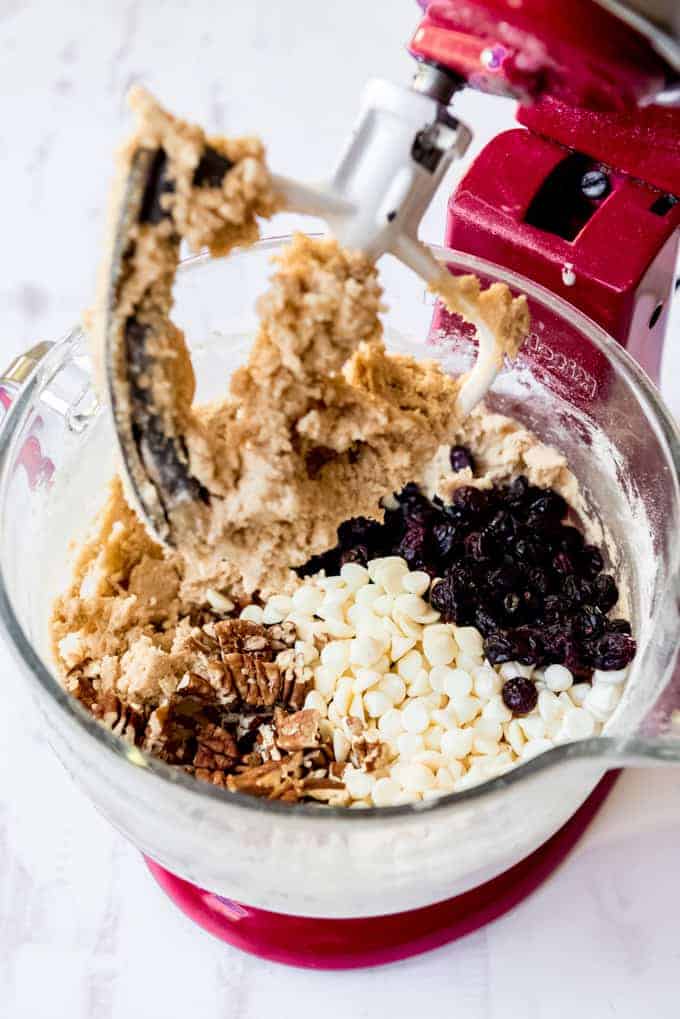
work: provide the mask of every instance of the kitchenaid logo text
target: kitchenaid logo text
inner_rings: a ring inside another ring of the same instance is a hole
[[[575,360],[552,348],[537,335],[532,332],[525,342],[522,352],[532,356],[543,366],[562,378],[574,384],[586,395],[592,399],[596,394],[598,389],[598,381]]]

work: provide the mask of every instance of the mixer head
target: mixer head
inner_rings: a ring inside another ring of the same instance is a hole
[[[674,0],[474,0],[418,0],[426,12],[409,45],[415,57],[445,67],[475,88],[529,102],[546,96],[571,106],[602,110],[617,110],[650,101],[680,79],[680,5]]]

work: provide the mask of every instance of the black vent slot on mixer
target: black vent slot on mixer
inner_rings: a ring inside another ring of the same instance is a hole
[[[573,241],[612,190],[607,169],[588,157],[578,153],[572,153],[560,162],[550,173],[533,199],[525,216],[525,222],[543,231],[563,238],[568,241]]]
[[[656,199],[650,207],[651,212],[658,216],[665,216],[678,203],[679,199],[673,194],[668,193],[660,196]]]

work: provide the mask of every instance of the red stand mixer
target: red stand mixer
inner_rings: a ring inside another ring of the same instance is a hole
[[[680,51],[669,35],[628,5],[590,0],[555,3],[547,0],[419,0],[425,12],[409,46],[419,65],[413,87],[446,105],[464,85],[517,98],[520,127],[497,136],[480,153],[449,200],[445,245],[487,259],[528,277],[576,306],[618,340],[657,382],[677,258],[680,218],[680,110],[671,106],[674,82],[680,73]],[[572,848],[612,787],[616,773],[610,773],[571,820],[534,854],[493,880],[450,900],[409,912],[351,920],[296,917],[249,908],[198,888],[148,860],[153,875],[178,906],[210,932],[239,947],[277,961],[310,967],[345,968],[393,961],[458,938],[506,912],[545,879]],[[599,366],[578,356],[557,358],[549,346],[540,343],[540,322],[522,353],[586,392],[598,377]],[[680,12],[670,0],[666,14],[668,31],[680,29]]]
[[[347,220],[347,229],[379,232],[378,249],[392,252],[426,278],[431,264],[413,243],[419,218],[447,164],[446,154],[463,154],[468,133],[446,110],[458,91],[467,85],[518,100],[520,126],[493,139],[469,168],[449,202],[445,245],[510,270],[570,303],[614,337],[657,381],[676,263],[680,217],[680,110],[672,107],[674,96],[680,101],[680,11],[675,0],[626,3],[609,0],[422,0],[423,16],[409,47],[419,64],[411,90],[374,89],[359,131],[354,135],[333,182],[341,196],[325,206]],[[103,788],[94,747],[111,736],[89,718],[88,766],[80,768],[82,785],[98,787],[113,823],[129,806],[131,821],[117,827],[150,835],[133,839],[146,855],[150,871],[170,898],[197,923],[226,942],[268,959],[306,967],[347,968],[391,962],[458,938],[506,912],[539,885],[566,856],[606,797],[616,777],[611,771],[582,803],[587,790],[530,849],[526,847],[486,873],[476,857],[469,872],[477,886],[454,897],[448,871],[430,896],[420,894],[431,875],[416,872],[418,897],[399,903],[401,911],[379,916],[387,896],[367,899],[364,917],[343,902],[333,917],[324,905],[311,916],[290,915],[305,908],[305,900],[278,900],[279,913],[252,907],[201,888],[173,873],[181,864],[162,855],[166,816],[153,834],[153,787],[143,761],[117,759],[105,747],[113,772]],[[532,310],[532,332],[518,357],[558,380],[576,406],[617,385],[611,366],[596,344],[583,350],[576,331],[557,347],[548,342],[561,320],[539,300]],[[253,859],[262,848],[282,863],[313,839],[311,814],[274,803],[272,814],[236,804],[225,844],[202,837],[204,852],[225,856],[226,887],[242,887],[228,850],[246,842],[241,824],[251,819]],[[166,811],[175,827],[200,830],[201,816],[188,810],[182,783],[166,783],[178,810]],[[21,461],[31,480],[53,466],[34,439]],[[277,807],[300,825],[293,845],[274,824]],[[371,867],[384,871],[385,847],[365,836]],[[646,448],[638,453],[652,475],[662,473]],[[430,334],[434,336],[449,314],[436,307]],[[489,817],[494,810],[492,799],[480,797],[475,809]],[[21,652],[37,675],[41,666],[30,646]],[[437,846],[446,854],[459,850],[447,833]],[[296,192],[301,208],[314,203],[311,189]],[[536,760],[523,766],[529,784],[539,772]],[[423,832],[414,826],[408,848],[418,849]],[[435,120],[422,120],[423,109],[436,107]],[[387,827],[399,808],[383,808]],[[355,217],[351,200],[367,198]],[[410,159],[412,178],[398,177]],[[311,877],[307,867],[301,870],[306,891]],[[364,234],[339,233],[344,243]],[[150,794],[137,803],[131,789]],[[383,148],[371,148],[379,129]],[[336,879],[331,867],[325,863],[324,877]],[[330,854],[327,835],[317,845]],[[500,795],[511,797],[510,780]],[[4,406],[11,397],[0,389]],[[30,393],[15,402],[27,405]]]

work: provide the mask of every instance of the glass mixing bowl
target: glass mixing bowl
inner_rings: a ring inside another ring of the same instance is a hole
[[[61,761],[106,817],[145,854],[198,886],[262,909],[313,917],[363,917],[398,912],[447,899],[494,877],[531,853],[561,827],[587,797],[610,764],[678,760],[680,745],[670,726],[673,708],[680,703],[680,681],[673,674],[679,631],[680,440],[674,424],[654,387],[633,361],[602,330],[547,291],[496,266],[436,247],[433,253],[457,272],[475,271],[486,280],[503,280],[528,295],[533,319],[532,333],[516,362],[501,373],[487,399],[492,408],[509,413],[565,452],[585,491],[592,514],[606,522],[610,563],[626,593],[639,648],[622,701],[604,737],[558,747],[479,787],[428,803],[366,811],[272,803],[214,788],[139,752],[97,724],[58,684],[51,661],[48,624],[52,600],[68,581],[73,544],[83,538],[115,469],[113,426],[96,404],[85,338],[79,328],[50,348],[20,387],[0,389],[7,413],[0,437],[0,612],[22,677],[30,686],[47,735]],[[200,257],[187,260],[177,279],[177,319],[191,342],[201,401],[223,394],[227,375],[244,357],[256,327],[255,302],[271,272],[270,259],[285,239],[273,239],[219,262]],[[390,349],[438,359],[451,373],[467,369],[475,357],[469,331],[438,308],[417,277],[388,259],[381,270],[386,302],[385,335]]]

